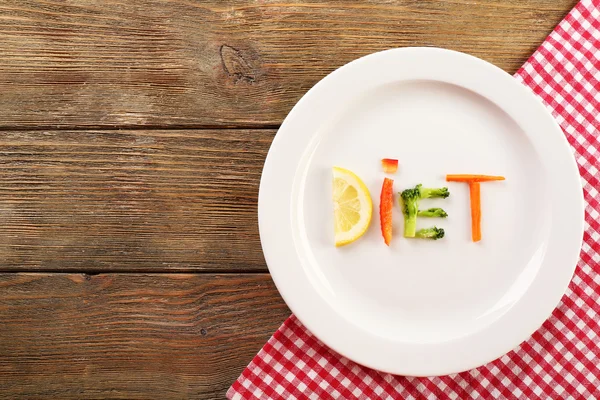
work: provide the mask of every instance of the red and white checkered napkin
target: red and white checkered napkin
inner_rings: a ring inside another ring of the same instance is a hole
[[[361,366],[330,350],[308,331],[295,316],[291,316],[271,338],[227,392],[228,399],[304,399],[455,398],[600,398],[600,193],[600,0],[582,0],[557,27],[515,76],[543,100],[564,131],[573,149],[582,179],[586,204],[584,243],[575,275],[564,297],[552,315],[536,333],[513,351],[486,365],[463,373],[440,377],[420,378],[389,375]]]

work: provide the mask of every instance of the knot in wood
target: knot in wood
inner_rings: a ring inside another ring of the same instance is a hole
[[[240,50],[239,50],[225,44],[220,47],[220,54],[224,70],[226,74],[234,79],[235,83],[241,82],[254,83],[256,78],[255,68],[245,59]]]

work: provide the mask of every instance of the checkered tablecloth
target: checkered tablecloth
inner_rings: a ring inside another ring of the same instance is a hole
[[[586,204],[584,242],[575,275],[560,303],[551,316],[531,337],[511,352],[488,364],[466,372],[441,377],[421,378],[390,375],[360,366],[329,349],[308,331],[295,316],[291,316],[269,340],[227,392],[228,399],[309,399],[450,398],[456,399],[477,398],[586,398],[600,398],[600,193],[600,6],[600,0],[582,0],[566,17],[514,77],[541,98],[561,126],[572,148],[580,171]]]

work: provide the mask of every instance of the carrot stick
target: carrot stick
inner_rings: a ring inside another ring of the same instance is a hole
[[[501,176],[476,175],[467,174],[450,174],[445,177],[448,182],[477,182],[496,181],[505,180],[505,177]]]
[[[480,188],[480,183],[475,181],[469,182],[470,196],[471,215],[472,229],[472,241],[477,242],[481,240],[481,211]]]

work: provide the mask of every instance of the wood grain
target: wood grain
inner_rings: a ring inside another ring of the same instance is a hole
[[[524,62],[574,4],[576,0],[513,0],[491,1],[451,0],[375,0],[355,2],[346,0],[301,0],[293,3],[245,0],[79,0],[66,2],[57,0],[3,0],[0,6],[0,127],[55,127],[165,126],[186,127],[243,126],[253,127],[279,124],[296,101],[315,83],[329,72],[355,58],[383,49],[406,46],[439,46],[466,52],[487,60],[512,73]]]
[[[0,274],[0,398],[113,399],[184,399],[223,399],[225,392],[242,370],[289,314],[267,274],[243,275],[135,275],[125,274],[92,276],[76,274]]]
[[[257,227],[257,198],[261,170],[274,130],[234,130],[22,131],[0,132],[0,270],[93,271],[266,271]]]

